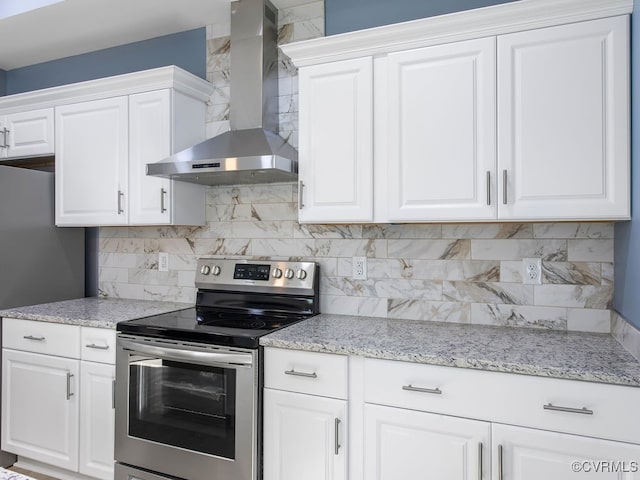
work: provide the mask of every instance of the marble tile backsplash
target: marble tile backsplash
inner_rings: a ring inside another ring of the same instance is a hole
[[[321,312],[353,315],[566,330],[610,332],[613,291],[613,223],[530,224],[418,224],[396,225],[301,225],[297,223],[297,189],[295,184],[265,185],[209,187],[207,193],[207,226],[190,228],[106,227],[100,229],[99,288],[103,296],[193,302],[195,298],[194,278],[197,258],[201,256],[294,259],[314,260],[321,264]],[[541,257],[543,261],[543,285],[522,284],[522,260],[526,257]],[[351,279],[353,256],[367,256],[368,277],[365,281]],[[158,272],[158,255],[160,251],[169,253],[170,272]]]
[[[99,289],[102,296],[187,302],[195,302],[194,277],[198,256],[299,259],[312,260],[321,263],[321,310],[328,313],[565,330],[610,332],[613,289],[613,223],[511,224],[334,225],[301,225],[297,223],[297,192],[295,184],[224,187],[207,188],[207,226],[189,228],[100,228]],[[229,129],[229,103],[232,93],[229,78],[230,48],[228,19],[207,27],[207,78],[214,86],[207,113],[207,135],[211,137]],[[318,1],[279,11],[279,40],[280,44],[323,36],[324,2]],[[297,147],[297,70],[281,53],[278,66],[280,98],[279,134]],[[543,285],[522,284],[522,261],[526,256],[543,258]],[[352,280],[351,275],[353,256],[367,256],[368,280]],[[168,252],[170,272],[158,272],[158,252]]]

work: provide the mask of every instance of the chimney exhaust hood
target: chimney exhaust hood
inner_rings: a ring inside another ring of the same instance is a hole
[[[295,181],[297,177],[297,151],[276,133],[278,125],[277,33],[277,9],[267,0],[238,0],[231,3],[231,55],[230,82],[231,86],[230,119],[231,130],[179,152],[160,162],[147,164],[147,175],[171,178],[176,180],[207,185],[217,185]]]

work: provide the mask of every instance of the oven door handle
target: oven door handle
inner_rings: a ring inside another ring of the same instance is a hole
[[[139,343],[127,340],[119,339],[119,343],[121,347],[128,351],[148,355],[177,360],[181,360],[193,363],[216,365],[230,365],[249,366],[253,364],[252,354],[248,353],[243,353],[229,352],[225,353],[188,350],[181,348],[167,348]]]

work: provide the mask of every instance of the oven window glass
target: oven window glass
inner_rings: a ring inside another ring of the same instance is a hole
[[[129,408],[129,436],[231,459],[235,458],[235,414],[236,370],[177,362],[164,359],[155,359],[132,357],[130,361]]]

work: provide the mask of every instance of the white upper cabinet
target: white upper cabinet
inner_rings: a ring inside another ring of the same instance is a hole
[[[185,224],[192,225],[204,224],[205,214],[204,186],[155,177],[146,175],[146,164],[159,161],[178,151],[205,139],[204,103],[175,91],[164,89],[129,96],[129,184],[130,188],[129,209],[129,224],[141,225]]]
[[[338,222],[373,221],[373,63],[370,57],[313,66],[300,71],[299,80],[300,124],[299,155],[301,159],[299,166],[299,218],[301,222],[324,221],[328,219]]]
[[[128,103],[127,96],[68,105],[56,108],[56,165],[55,169],[56,225],[72,225],[76,226],[99,225],[123,225],[128,223],[127,201],[128,197]]]
[[[205,221],[205,187],[146,175],[146,164],[157,162],[206,138],[206,103],[214,87],[208,82],[173,65],[148,70],[13,95],[0,97],[0,161],[11,158],[55,155],[56,183],[56,226],[156,225],[203,225]]]
[[[9,158],[48,155],[54,155],[54,111],[52,107],[30,111],[0,115],[0,159]]]
[[[498,36],[498,171],[506,178],[499,206],[499,217],[506,219],[546,220],[551,219],[625,219],[629,217],[629,37],[627,16],[606,19]]]
[[[480,220],[496,219],[495,193],[490,184],[494,181],[495,157],[495,37],[488,38],[389,54],[386,60],[386,114],[379,119],[386,122],[387,149],[379,152],[379,170],[385,180],[388,199],[388,217],[390,221],[404,221],[469,219]]]
[[[630,218],[629,115],[629,16],[632,0],[528,0],[457,13],[281,46],[300,70],[300,167],[302,185],[300,221],[321,223],[360,222],[392,222],[618,220]],[[374,98],[367,102],[369,84],[374,86]],[[373,173],[373,190],[366,188]],[[373,58],[373,73],[366,67]]]

